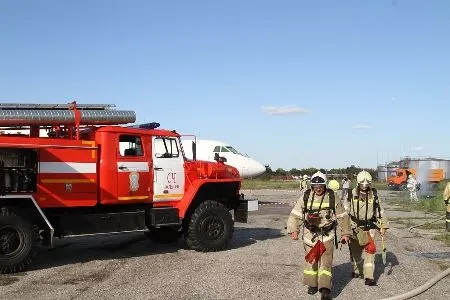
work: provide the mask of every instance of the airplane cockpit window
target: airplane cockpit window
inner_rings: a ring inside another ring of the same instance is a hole
[[[243,155],[243,154],[239,152],[231,146],[226,146],[227,149],[233,153],[236,154],[244,156],[246,155]]]
[[[220,152],[220,146],[215,146],[214,150],[212,151],[215,152]]]
[[[154,153],[155,157],[160,158],[171,158],[178,157],[180,156],[180,152],[177,141],[175,138],[163,137],[159,137],[154,139]]]
[[[230,152],[228,149],[222,146],[221,149],[220,153],[221,152]]]

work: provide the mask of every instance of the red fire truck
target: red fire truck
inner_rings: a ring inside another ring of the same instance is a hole
[[[80,105],[74,103],[55,105],[43,104],[0,104],[0,181],[0,273],[10,273],[24,271],[31,262],[39,243],[52,247],[54,238],[78,235],[142,231],[154,242],[172,242],[183,236],[189,248],[199,251],[218,251],[226,248],[233,232],[234,222],[247,222],[249,207],[257,208],[257,200],[246,200],[240,192],[241,180],[238,170],[228,165],[219,157],[213,162],[190,160],[185,158],[180,134],[175,131],[159,129],[158,123],[125,126],[136,121],[135,111],[116,110],[114,105]],[[195,141],[192,145],[195,154]]]

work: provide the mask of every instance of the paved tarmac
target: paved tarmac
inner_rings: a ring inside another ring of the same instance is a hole
[[[176,245],[157,245],[146,239],[142,233],[123,234],[119,235],[75,238],[58,240],[54,249],[43,249],[28,272],[12,275],[0,276],[0,299],[208,299],[320,299],[319,295],[308,296],[302,282],[304,254],[300,241],[291,241],[285,232],[286,221],[293,204],[299,196],[297,191],[260,190],[256,191],[244,191],[248,197],[257,197],[261,201],[258,212],[252,212],[248,224],[236,223],[236,229],[228,250],[214,253],[201,253],[185,249],[182,239]],[[383,266],[380,253],[376,255],[376,277],[379,286],[366,287],[363,280],[350,278],[351,268],[347,247],[335,251],[332,294],[335,299],[381,299],[409,291],[421,285],[450,265],[450,247],[446,247],[443,243],[433,239],[433,235],[422,235],[408,230],[404,225],[413,220],[421,222],[437,218],[421,212],[399,210],[392,202],[399,194],[380,191],[380,196],[384,201],[388,216],[394,220],[387,235],[387,265]],[[447,277],[414,299],[445,299],[450,290],[450,278]],[[444,232],[436,229],[437,234]],[[377,246],[381,245],[377,237]]]

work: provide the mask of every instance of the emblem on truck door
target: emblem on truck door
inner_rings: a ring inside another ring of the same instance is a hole
[[[135,172],[131,172],[129,176],[130,182],[130,191],[136,192],[139,188],[139,173]]]

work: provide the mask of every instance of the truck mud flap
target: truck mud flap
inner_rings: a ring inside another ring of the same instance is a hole
[[[168,208],[152,208],[149,212],[149,224],[146,226],[158,228],[166,226],[176,226],[181,224],[181,222],[179,216],[179,212],[178,208],[166,207]]]
[[[236,209],[234,209],[234,221],[236,222],[243,223],[247,223],[248,221],[248,212],[253,211],[257,211],[258,209],[258,199],[243,199],[239,200],[238,205]]]

